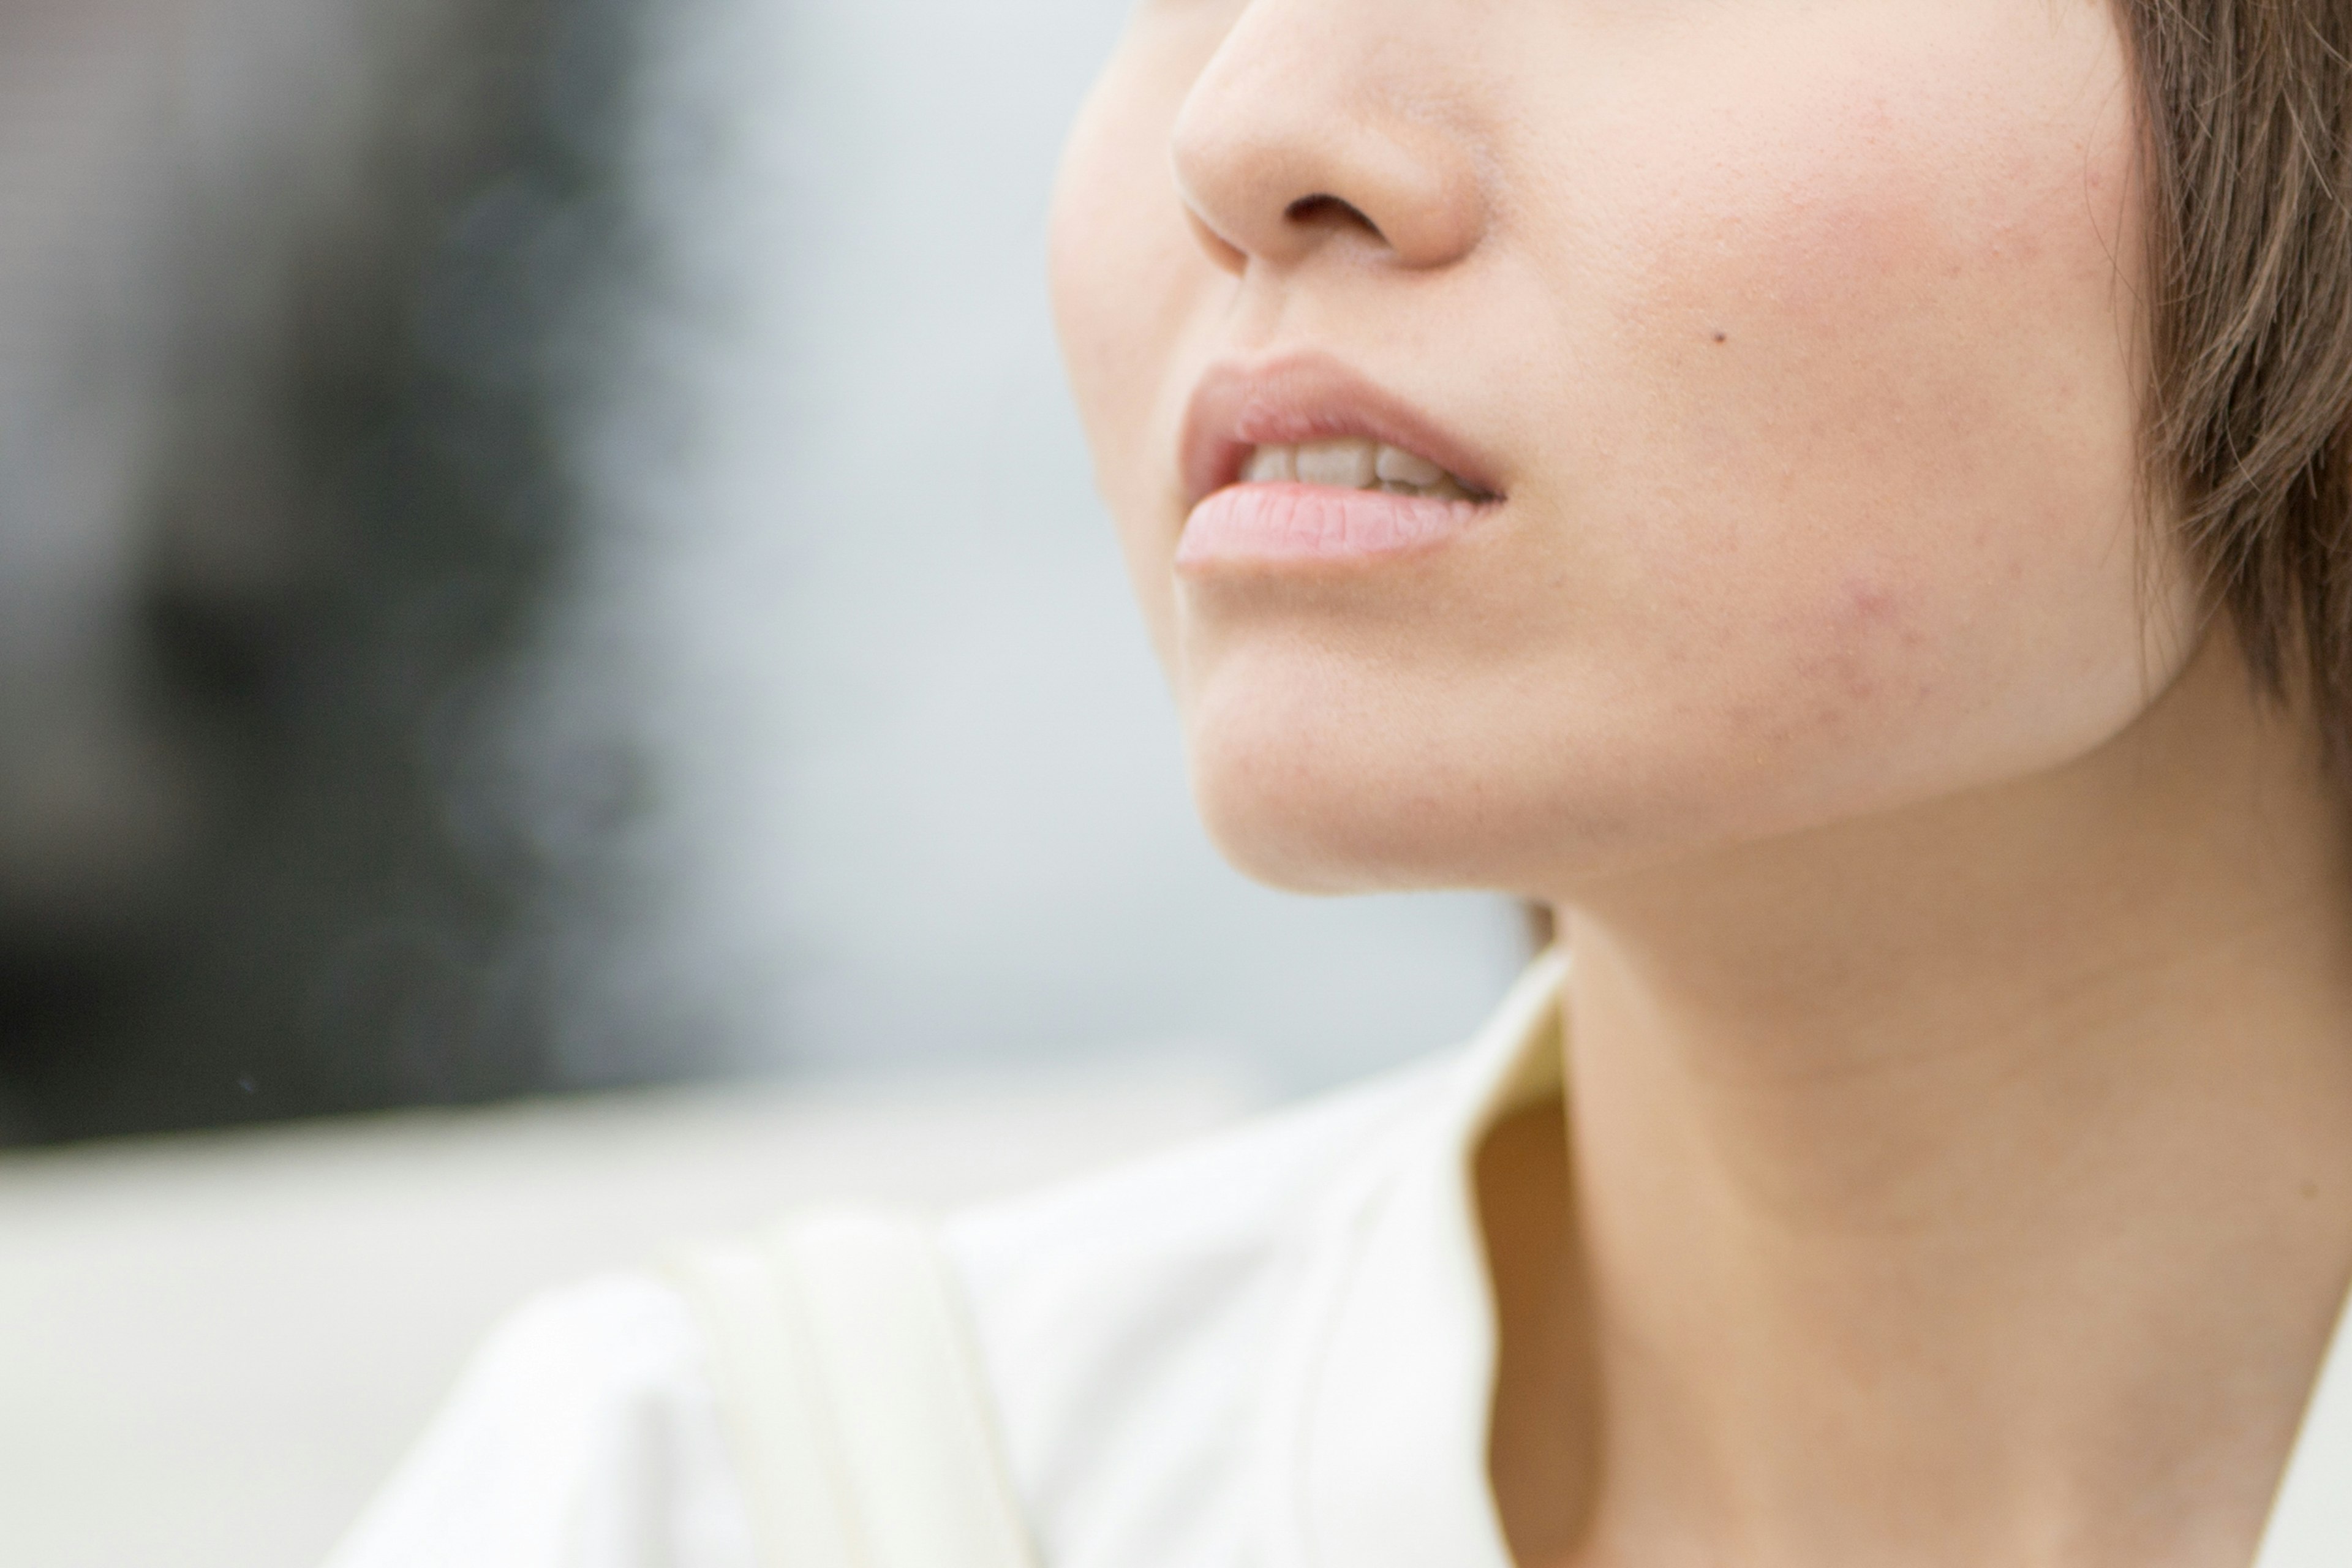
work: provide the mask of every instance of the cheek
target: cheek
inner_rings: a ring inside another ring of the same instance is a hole
[[[1178,106],[1211,39],[1169,41],[1156,36],[1132,37],[1096,88],[1071,134],[1057,183],[1049,228],[1049,274],[1056,329],[1066,373],[1107,510],[1119,522],[1136,596],[1164,660],[1173,643],[1169,542],[1161,536],[1171,504],[1172,473],[1165,458],[1173,416],[1165,408],[1170,367],[1192,324],[1198,301],[1217,280],[1189,235],[1168,165],[1168,137]],[[1138,34],[1148,34],[1152,24],[1139,20]]]
[[[1073,132],[1056,185],[1049,229],[1049,278],[1056,328],[1066,371],[1100,479],[1108,485],[1122,482],[1138,466],[1150,406],[1183,325],[1199,271],[1163,163],[1169,110],[1154,103],[1150,81],[1132,83],[1135,72],[1115,67],[1097,88]]]
[[[2120,64],[2089,49],[2081,70],[2053,75],[2046,105],[2013,68],[2013,32],[1974,62],[1964,47],[1856,58],[1850,72],[1773,75],[1769,97],[1717,97],[1662,136],[1625,139],[1608,182],[1581,185],[1582,212],[1607,229],[1560,268],[1608,308],[1582,319],[1588,372],[1636,394],[1602,404],[1568,388],[1562,395],[1591,410],[1586,467],[1563,510],[1606,522],[1590,562],[1599,599],[1637,613],[1617,630],[1644,650],[1626,666],[1656,678],[1641,707],[1746,755],[1851,793],[1867,776],[1884,790],[1957,784],[1961,758],[1985,772],[2022,767],[2105,738],[2146,699],[2135,510],[2137,386],[2126,236],[2135,230],[2125,124],[2085,105],[2120,89]]]
[[[1443,342],[1477,345],[1471,368],[1450,348],[1408,366],[1474,421],[1528,459],[1511,527],[1344,601],[1184,602],[1168,581],[1173,367],[1216,330],[1223,281],[1193,249],[1167,174],[1166,132],[1205,47],[1112,70],[1074,143],[1056,206],[1056,315],[1106,500],[1124,529],[1139,598],[1179,680],[1202,805],[1228,850],[1262,875],[1315,888],[1472,882],[1513,887],[1530,857],[1556,857],[1561,878],[1727,838],[1795,828],[2045,766],[2112,735],[2168,670],[2142,643],[2140,538],[2133,522],[2137,384],[2129,279],[2137,273],[2120,48],[2094,0],[1840,0],[1712,25],[1701,49],[1514,49],[1494,100],[1561,106],[1496,130],[1510,216],[1493,251],[1430,294]],[[1341,332],[1387,330],[1392,304],[1321,300]],[[2169,603],[2148,618],[2160,636],[2187,616]]]

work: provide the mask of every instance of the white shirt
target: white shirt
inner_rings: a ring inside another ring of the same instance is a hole
[[[1533,966],[1471,1047],[1231,1135],[1045,1194],[951,1218],[946,1245],[968,1298],[1014,1483],[1050,1568],[1509,1568],[1486,1469],[1495,1323],[1471,1189],[1470,1162],[1483,1132],[1505,1111],[1559,1088],[1560,959]],[[614,1276],[546,1298],[516,1315],[482,1351],[443,1415],[333,1560],[333,1568],[761,1568],[689,1306],[653,1276]],[[2305,1418],[2256,1568],[2342,1568],[2352,1562],[2352,1352],[2340,1328]]]

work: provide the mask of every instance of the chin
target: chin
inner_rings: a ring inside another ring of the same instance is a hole
[[[1269,887],[1305,895],[1343,895],[1473,886],[1429,839],[1429,823],[1407,824],[1394,808],[1361,788],[1349,788],[1320,776],[1316,768],[1270,757],[1244,760],[1216,756],[1196,759],[1192,771],[1194,799],[1204,826],[1222,856],[1241,873]]]
[[[1474,701],[1433,706],[1381,682],[1379,692],[1316,689],[1262,680],[1190,705],[1186,716],[1187,757],[1195,805],[1212,839],[1232,866],[1257,881],[1286,890],[1319,895],[1471,889],[1536,894],[1528,873],[1545,860],[1585,862],[1603,857],[1613,826],[1605,815],[1579,810],[1578,770],[1548,765],[1479,722]]]
[[[1273,887],[1304,893],[1343,894],[1458,885],[1460,868],[1446,851],[1449,797],[1459,798],[1459,780],[1435,777],[1412,760],[1433,751],[1417,739],[1394,702],[1331,669],[1273,672],[1261,666],[1244,679],[1236,669],[1194,691],[1183,705],[1186,751],[1192,795],[1205,827],[1223,857],[1244,874]]]
[[[1731,742],[1710,747],[1701,736],[1646,734],[1641,725],[1486,712],[1471,685],[1452,686],[1443,700],[1423,701],[1385,681],[1345,702],[1342,689],[1307,689],[1264,679],[1192,705],[1186,714],[1188,763],[1196,807],[1220,853],[1243,874],[1283,890],[1321,895],[1473,889],[1548,900],[1570,899],[1621,877],[1874,813],[1939,790],[1900,791],[1851,757],[1807,757]]]

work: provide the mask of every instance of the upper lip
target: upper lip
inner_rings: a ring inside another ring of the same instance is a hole
[[[1444,468],[1469,488],[1498,498],[1502,490],[1492,461],[1408,401],[1382,388],[1335,358],[1322,353],[1293,353],[1268,360],[1222,362],[1210,367],[1196,388],[1187,409],[1181,443],[1181,469],[1187,507],[1235,482],[1251,450],[1262,445],[1295,445],[1319,439],[1368,438],[1417,454]]]

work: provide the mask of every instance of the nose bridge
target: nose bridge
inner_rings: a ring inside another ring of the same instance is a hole
[[[1173,129],[1171,153],[1179,191],[1202,227],[1242,259],[1285,266],[1302,259],[1328,237],[1332,226],[1312,204],[1336,201],[1358,216],[1398,262],[1418,268],[1446,265],[1474,249],[1485,225],[1486,203],[1473,132],[1460,116],[1447,113],[1443,8],[1411,0],[1253,0],[1230,29],[1185,99]]]

